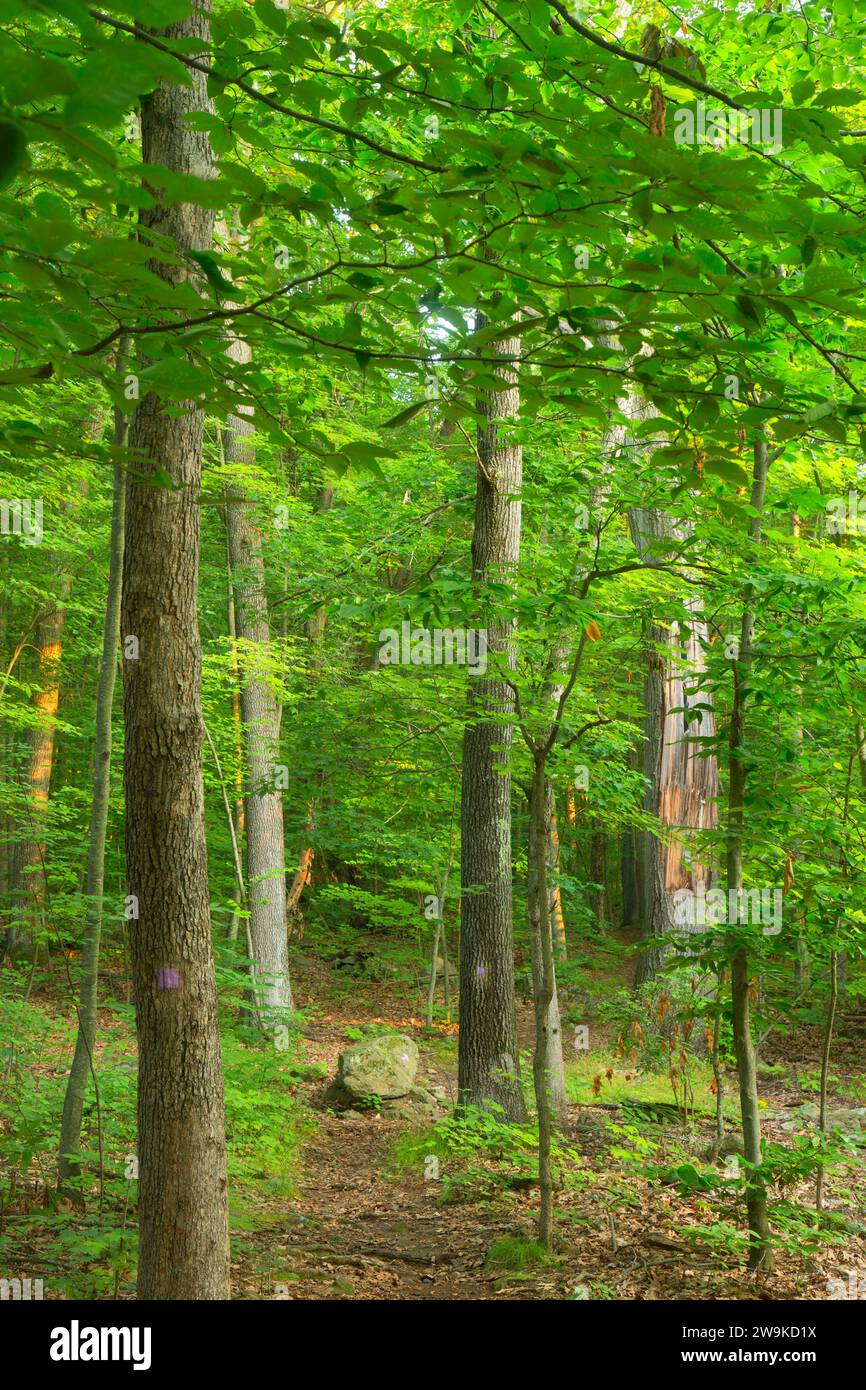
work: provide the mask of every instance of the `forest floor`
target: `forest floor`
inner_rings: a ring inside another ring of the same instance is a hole
[[[861,1132],[844,1161],[829,1168],[819,1239],[814,1173],[771,1191],[774,1229],[783,1239],[771,1274],[751,1275],[745,1267],[742,1185],[723,1182],[724,1159],[713,1170],[706,1155],[715,1130],[709,1063],[691,1062],[694,1099],[684,1121],[663,1067],[643,1071],[617,1047],[617,1029],[588,1003],[592,1046],[582,1057],[570,1051],[568,1126],[560,1141],[555,1255],[546,1258],[533,1244],[538,1201],[532,1128],[483,1123],[468,1136],[443,1105],[439,1118],[398,1119],[381,1111],[336,1113],[326,1097],[341,1050],[371,1031],[395,1031],[413,1035],[420,1051],[419,1079],[456,1098],[457,1031],[438,998],[435,1028],[425,1028],[417,962],[398,961],[385,979],[349,974],[320,958],[295,953],[295,1001],[304,1023],[294,1052],[281,1054],[227,1031],[223,1038],[231,1183],[234,1298],[306,1300],[827,1299],[834,1279],[866,1289],[866,1199]],[[46,1298],[134,1298],[135,1185],[126,1169],[135,1134],[135,1032],[124,974],[119,964],[111,974],[112,1004],[101,1009],[95,1060],[102,1106],[89,1106],[84,1137],[90,1171],[103,1154],[104,1193],[94,1173],[83,1208],[55,1202],[57,1125],[74,1036],[68,984],[57,971],[21,1000],[8,995],[0,1010],[0,1052],[5,1060],[0,1091],[0,1271],[9,1277],[46,1274]],[[798,1138],[815,1136],[814,1124],[797,1108],[815,1100],[822,1039],[817,1022],[775,1029],[763,1044],[761,1088],[763,1135],[792,1154]],[[831,1107],[864,1107],[865,1022],[856,992],[840,1011],[831,1067]],[[598,999],[631,998],[627,949],[587,959]],[[532,1015],[527,999],[517,1008],[523,1079],[531,1077]],[[726,1133],[738,1133],[735,1077],[726,1076]],[[439,1157],[438,1177],[426,1176],[431,1153]],[[572,1031],[575,1010],[565,1014],[564,1037]]]
[[[449,1192],[443,1182],[449,1161],[443,1159],[439,1182],[425,1179],[423,1129],[407,1150],[407,1122],[376,1113],[340,1116],[323,1104],[328,1082],[320,1079],[304,1083],[304,1098],[315,1116],[315,1131],[303,1146],[298,1191],[290,1211],[255,1234],[237,1270],[237,1296],[340,1300],[746,1299],[827,1299],[829,1280],[866,1268],[866,1244],[862,1235],[837,1236],[838,1244],[814,1248],[811,1238],[794,1234],[769,1275],[749,1275],[742,1252],[727,1249],[718,1223],[741,1226],[741,1194],[723,1197],[685,1194],[666,1177],[649,1178],[632,1159],[647,1144],[661,1169],[689,1160],[700,1166],[715,1129],[712,1117],[643,1126],[612,1103],[570,1104],[563,1166],[569,1178],[557,1195],[559,1249],[549,1262],[497,1267],[488,1256],[497,1241],[510,1251],[532,1239],[539,1191],[530,1179],[509,1176],[509,1154],[481,1153]],[[304,1058],[333,1078],[338,1056],[363,1026],[391,1024],[415,1038],[421,1053],[420,1077],[456,1093],[456,1040],[451,1032],[432,1038],[408,1008],[406,991],[367,981],[345,993],[345,981],[335,983],[327,968],[311,962],[312,969],[298,971],[298,1006],[318,1006],[303,1042]],[[817,1055],[818,1029],[766,1045],[763,1058],[780,1074],[760,1086],[771,1118],[763,1124],[767,1138],[791,1143],[779,1123],[805,1097],[792,1080],[803,1057]],[[863,1216],[863,1196],[851,1191],[863,1171],[832,1170],[824,1209],[855,1219]],[[862,1074],[862,1038],[842,1042],[832,1072],[842,1097]],[[787,1201],[802,1204],[805,1220],[814,1204],[814,1180],[784,1191]],[[521,1049],[531,1047],[532,1011],[524,1004],[518,1017]],[[273,1289],[263,1287],[261,1269],[273,1271]],[[604,1067],[606,1040],[593,1030]]]

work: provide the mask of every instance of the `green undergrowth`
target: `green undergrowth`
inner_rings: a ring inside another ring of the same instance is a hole
[[[402,1134],[392,1144],[388,1174],[395,1179],[408,1172],[437,1184],[439,1205],[493,1198],[537,1183],[537,1127],[533,1124],[503,1124],[492,1112],[469,1106],[463,1113],[446,1116],[431,1127]],[[583,1181],[581,1158],[576,1148],[557,1138],[552,1149],[565,1186],[574,1187]]]
[[[47,1296],[86,1299],[134,1296],[136,1256],[136,1071],[133,1009],[121,1003],[102,1010],[96,1055],[98,1105],[92,1083],[86,1096],[82,1137],[83,1177],[77,1181],[77,1201],[56,1201],[57,1147],[68,1067],[75,1041],[74,1023],[39,998],[22,999],[0,998],[0,1269],[6,1275],[42,1278]],[[291,1035],[284,1050],[227,1030],[222,1035],[231,1226],[234,1238],[269,1224],[297,1193],[301,1145],[313,1126],[295,1095],[298,1082],[313,1070],[302,1065]]]
[[[508,1270],[520,1271],[554,1263],[556,1258],[537,1241],[521,1236],[512,1236],[506,1235],[496,1239],[490,1247],[485,1258],[485,1268],[493,1271]]]
[[[668,1074],[664,1071],[642,1071],[627,1064],[611,1050],[583,1054],[566,1064],[566,1092],[570,1102],[586,1105],[602,1102],[616,1104],[631,1099],[649,1103],[658,1102],[668,1106],[677,1104]],[[690,1115],[708,1117],[716,1115],[716,1099],[712,1090],[713,1072],[709,1062],[696,1059],[690,1063],[690,1097],[687,1108]],[[736,1121],[738,1114],[736,1098],[732,1089],[724,1098],[724,1112],[727,1118]]]
[[[308,1073],[289,1052],[262,1046],[252,1047],[239,1043],[230,1033],[222,1042],[225,1082],[226,1122],[230,1200],[230,1223],[233,1231],[258,1229],[270,1224],[284,1212],[285,1203],[297,1197],[302,1145],[314,1129],[314,1123],[293,1095],[293,1086]]]

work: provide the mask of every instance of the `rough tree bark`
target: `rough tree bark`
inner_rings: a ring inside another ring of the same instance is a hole
[[[459,1091],[461,1102],[481,1106],[492,1102],[501,1106],[506,1120],[523,1121],[525,1106],[519,1079],[514,997],[511,853],[511,777],[509,764],[512,736],[513,694],[505,678],[496,673],[490,677],[474,677],[463,741],[461,816],[461,897]],[[502,423],[516,419],[520,398],[513,361],[519,353],[519,339],[509,338],[500,343],[503,366],[496,369],[503,382],[503,391],[483,393],[478,404],[486,423],[479,428],[474,532],[472,544],[472,574],[482,598],[488,582],[512,583],[518,564],[521,520],[522,450],[510,440]],[[493,615],[486,622],[488,663],[504,662],[507,670],[514,670],[513,621]]]
[[[623,832],[621,840],[621,850],[620,871],[622,894],[622,913],[621,924],[623,928],[633,925],[638,919],[639,912],[636,870],[635,833],[634,828],[629,828]]]
[[[201,651],[196,608],[198,572],[203,411],[189,400],[178,414],[168,415],[151,392],[139,402],[130,439],[146,473],[149,461],[169,474],[173,488],[132,480],[128,489],[121,634],[139,640],[139,658],[124,660],[126,846],[129,893],[137,900],[139,917],[129,924],[139,1047],[138,1141],[140,1229],[138,1295],[141,1299],[223,1299],[230,1296],[224,1103],[209,902],[202,777]],[[207,179],[213,170],[209,136],[190,127],[184,116],[209,109],[205,75],[188,71],[184,85],[161,83],[142,105],[143,162]],[[214,213],[194,204],[163,201],[158,195],[155,205],[139,214],[142,240],[165,236],[180,254],[211,247]],[[210,0],[201,0],[191,16],[159,33],[171,40],[209,42]],[[192,275],[191,263],[172,264],[153,259],[151,270],[172,285]]]

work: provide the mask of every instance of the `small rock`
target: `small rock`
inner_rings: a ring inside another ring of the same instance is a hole
[[[406,1096],[382,1101],[382,1111],[387,1117],[404,1119],[413,1122],[436,1120],[439,1116],[440,1108],[438,1102],[429,1092],[414,1086]]]
[[[441,956],[437,958],[436,973],[436,983],[437,987],[445,982],[446,966]],[[456,988],[458,983],[458,973],[455,966],[449,961],[447,965],[447,974],[449,986]],[[422,972],[418,973],[417,980],[419,987],[429,987],[430,969],[429,963]]]
[[[850,1134],[860,1134],[866,1127],[866,1107],[857,1107],[828,1109],[825,1124],[827,1130],[838,1130]],[[818,1117],[816,1113],[815,1117],[816,1121]]]
[[[727,1157],[736,1154],[744,1155],[744,1144],[741,1135],[737,1134],[726,1134],[722,1139],[718,1152],[720,1156]]]

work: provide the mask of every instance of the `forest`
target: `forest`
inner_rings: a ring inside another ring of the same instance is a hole
[[[105,1305],[141,1301],[837,1302],[866,1299],[866,13],[858,0],[150,0],[0,0],[0,1300]]]

